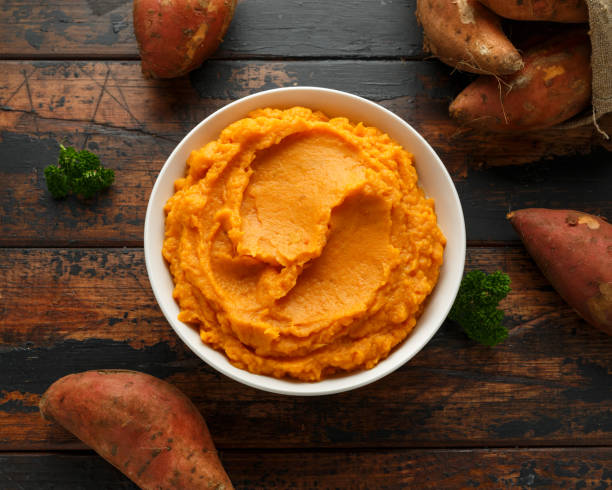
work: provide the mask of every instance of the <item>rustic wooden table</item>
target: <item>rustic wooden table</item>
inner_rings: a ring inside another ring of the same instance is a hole
[[[1,0],[0,11],[0,489],[79,488],[134,488],[126,478],[68,433],[41,419],[37,406],[41,393],[57,378],[72,372],[98,368],[126,368],[144,371],[168,380],[185,392],[205,415],[225,466],[237,488],[561,487],[602,488],[612,485],[612,339],[588,326],[559,298],[529,258],[504,216],[509,210],[535,206],[578,209],[612,218],[612,168],[608,143],[590,127],[566,131],[551,130],[517,137],[487,137],[455,126],[446,116],[448,102],[471,79],[424,55],[414,13],[415,1],[240,0],[231,28],[216,56],[186,78],[156,82],[142,78],[132,26],[131,3],[125,0]],[[143,260],[143,221],[149,193],[162,164],[184,134],[211,112],[235,99],[270,87],[315,85],[345,90],[378,102],[407,120],[433,144],[454,179],[464,207],[468,238],[467,269],[502,270],[511,275],[513,290],[503,304],[511,337],[492,350],[473,343],[451,322],[446,322],[427,347],[403,368],[374,384],[349,393],[316,398],[281,397],[247,388],[211,370],[182,345],[161,314],[150,288]],[[56,161],[60,142],[96,152],[118,175],[112,190],[87,205],[75,199],[53,201],[45,187],[43,167]],[[612,133],[610,119],[601,122]]]

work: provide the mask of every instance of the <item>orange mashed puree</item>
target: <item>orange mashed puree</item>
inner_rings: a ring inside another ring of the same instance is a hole
[[[174,297],[181,310],[179,320],[198,327],[202,341],[225,353],[234,365],[257,374],[317,381],[333,373],[373,367],[411,332],[437,280],[446,240],[436,223],[434,204],[417,185],[417,175],[410,154],[380,130],[340,118],[329,119],[323,114],[299,106],[286,110],[266,108],[254,112],[224,129],[218,139],[191,153],[186,176],[175,182],[176,193],[166,202],[166,228],[163,253],[175,281]]]

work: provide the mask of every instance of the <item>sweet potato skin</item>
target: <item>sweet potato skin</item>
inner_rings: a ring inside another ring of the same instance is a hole
[[[233,487],[219,460],[204,419],[190,400],[180,391],[168,383],[146,374],[133,371],[107,370],[103,371],[88,371],[66,376],[53,383],[43,395],[39,407],[44,417],[58,423],[74,434],[143,489],[177,488],[226,490]]]
[[[588,106],[591,95],[590,41],[585,30],[579,29],[556,36],[527,50],[524,56],[525,64],[523,69],[512,75],[497,78],[481,76],[465,88],[450,105],[449,114],[460,123],[491,132],[518,132],[550,127],[572,117]]]
[[[231,21],[235,10],[236,0],[133,0],[133,13],[134,29],[141,57],[143,75],[152,78],[173,78],[182,76],[196,68],[217,49]]]
[[[588,22],[588,10],[584,0],[478,0],[483,4],[502,17],[516,20],[531,21],[546,21],[566,23],[579,23]]]
[[[499,18],[475,0],[417,0],[417,18],[422,25],[424,36],[424,48],[442,61],[461,70],[474,73],[507,74],[515,72],[524,65],[519,53],[502,31]]]
[[[572,210],[556,210],[536,208],[529,208],[510,212],[507,217],[521,238],[527,250],[547,279],[565,301],[576,310],[584,320],[612,336],[612,225],[599,217]]]

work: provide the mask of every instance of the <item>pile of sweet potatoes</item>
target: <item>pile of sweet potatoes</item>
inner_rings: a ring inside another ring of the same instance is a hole
[[[576,115],[588,106],[591,98],[590,40],[587,33],[588,11],[584,0],[417,0],[417,17],[423,28],[425,49],[444,62],[460,70],[481,74],[478,78],[465,88],[450,105],[450,115],[464,125],[491,132],[518,132],[551,127]],[[515,47],[502,28],[502,17],[522,21],[544,21],[566,24],[562,30],[552,37],[538,35],[542,24],[531,22],[536,39]]]

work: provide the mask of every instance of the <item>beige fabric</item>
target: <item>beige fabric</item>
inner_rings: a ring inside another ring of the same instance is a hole
[[[597,125],[597,120],[602,116],[612,111],[612,26],[611,22],[612,6],[612,0],[585,0],[588,6],[591,44],[592,51],[591,62],[593,78],[592,83],[592,107],[588,111],[577,116],[561,126],[568,128],[592,124],[608,139],[611,138]]]

